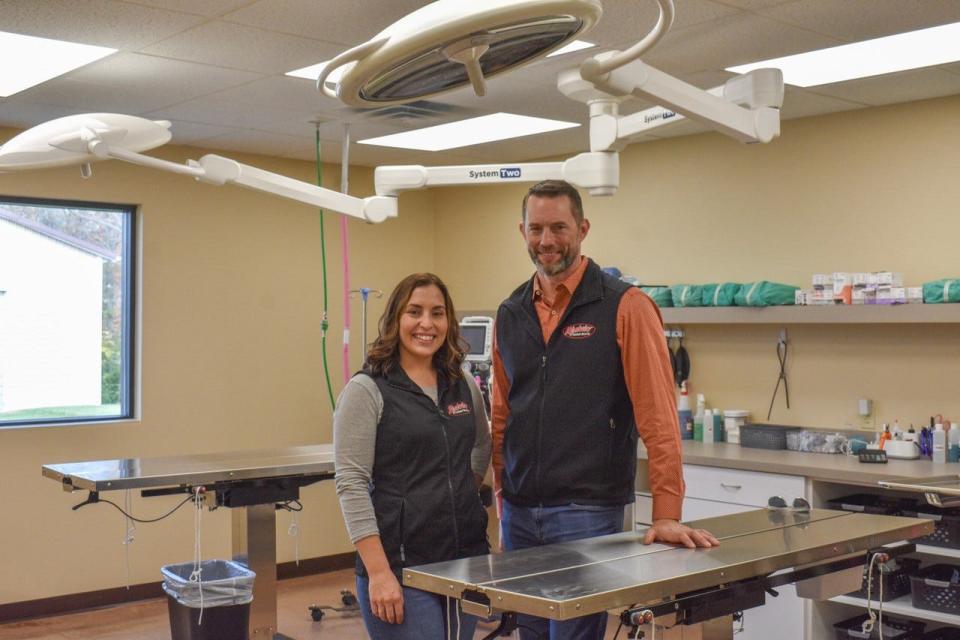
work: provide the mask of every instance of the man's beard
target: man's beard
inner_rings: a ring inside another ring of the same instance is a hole
[[[543,264],[538,259],[538,255],[536,251],[528,248],[528,253],[537,270],[548,276],[554,276],[564,272],[573,264],[575,258],[570,248],[562,249],[557,252],[561,254],[559,260],[550,265]]]

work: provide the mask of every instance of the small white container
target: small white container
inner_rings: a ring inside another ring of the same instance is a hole
[[[749,421],[750,416],[749,411],[743,410],[726,410],[723,412],[724,420],[724,430],[727,443],[736,444],[740,444],[740,428]]]

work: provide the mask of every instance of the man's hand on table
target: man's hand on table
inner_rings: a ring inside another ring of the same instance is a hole
[[[699,547],[709,548],[719,546],[719,541],[710,533],[703,529],[692,529],[676,520],[668,519],[658,519],[653,522],[644,539],[644,544],[651,544],[655,542],[660,542],[676,544],[681,544],[691,549]]]

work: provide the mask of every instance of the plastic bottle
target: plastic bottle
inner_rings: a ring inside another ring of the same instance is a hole
[[[890,433],[889,426],[885,424],[883,430],[880,435],[879,440],[879,445],[880,449],[884,449],[885,444],[888,440],[892,439],[892,434]]]
[[[932,443],[932,461],[935,463],[946,463],[946,441],[947,435],[941,423],[936,423],[934,429]]]
[[[698,394],[696,412],[694,416],[694,420],[693,439],[697,441],[703,441],[703,426],[705,407],[705,398],[703,394]]]
[[[904,436],[904,440],[914,442],[918,442],[918,436],[916,431],[912,423],[911,424],[908,431]]]
[[[703,416],[702,433],[702,438],[703,442],[715,442],[714,432],[715,434],[713,411],[706,409]]]
[[[948,462],[960,462],[960,425],[953,423],[948,433],[948,442],[949,446],[948,453]]]
[[[681,393],[678,402],[678,414],[681,439],[685,440],[689,440],[693,439],[693,414],[690,407],[688,392],[686,381],[681,384]]]
[[[894,440],[903,440],[903,432],[901,429],[897,420],[895,420],[893,426],[891,430],[892,436]]]

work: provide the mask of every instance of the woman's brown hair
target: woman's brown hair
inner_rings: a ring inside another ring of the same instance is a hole
[[[462,376],[463,352],[460,347],[461,340],[453,303],[446,286],[439,277],[431,273],[415,273],[404,278],[395,288],[388,299],[386,307],[379,321],[379,335],[370,346],[364,366],[366,372],[376,375],[385,375],[399,365],[400,340],[399,335],[399,320],[416,288],[433,285],[439,289],[443,296],[448,322],[447,331],[443,344],[433,355],[433,364],[438,374],[444,376],[449,381],[456,380]]]

